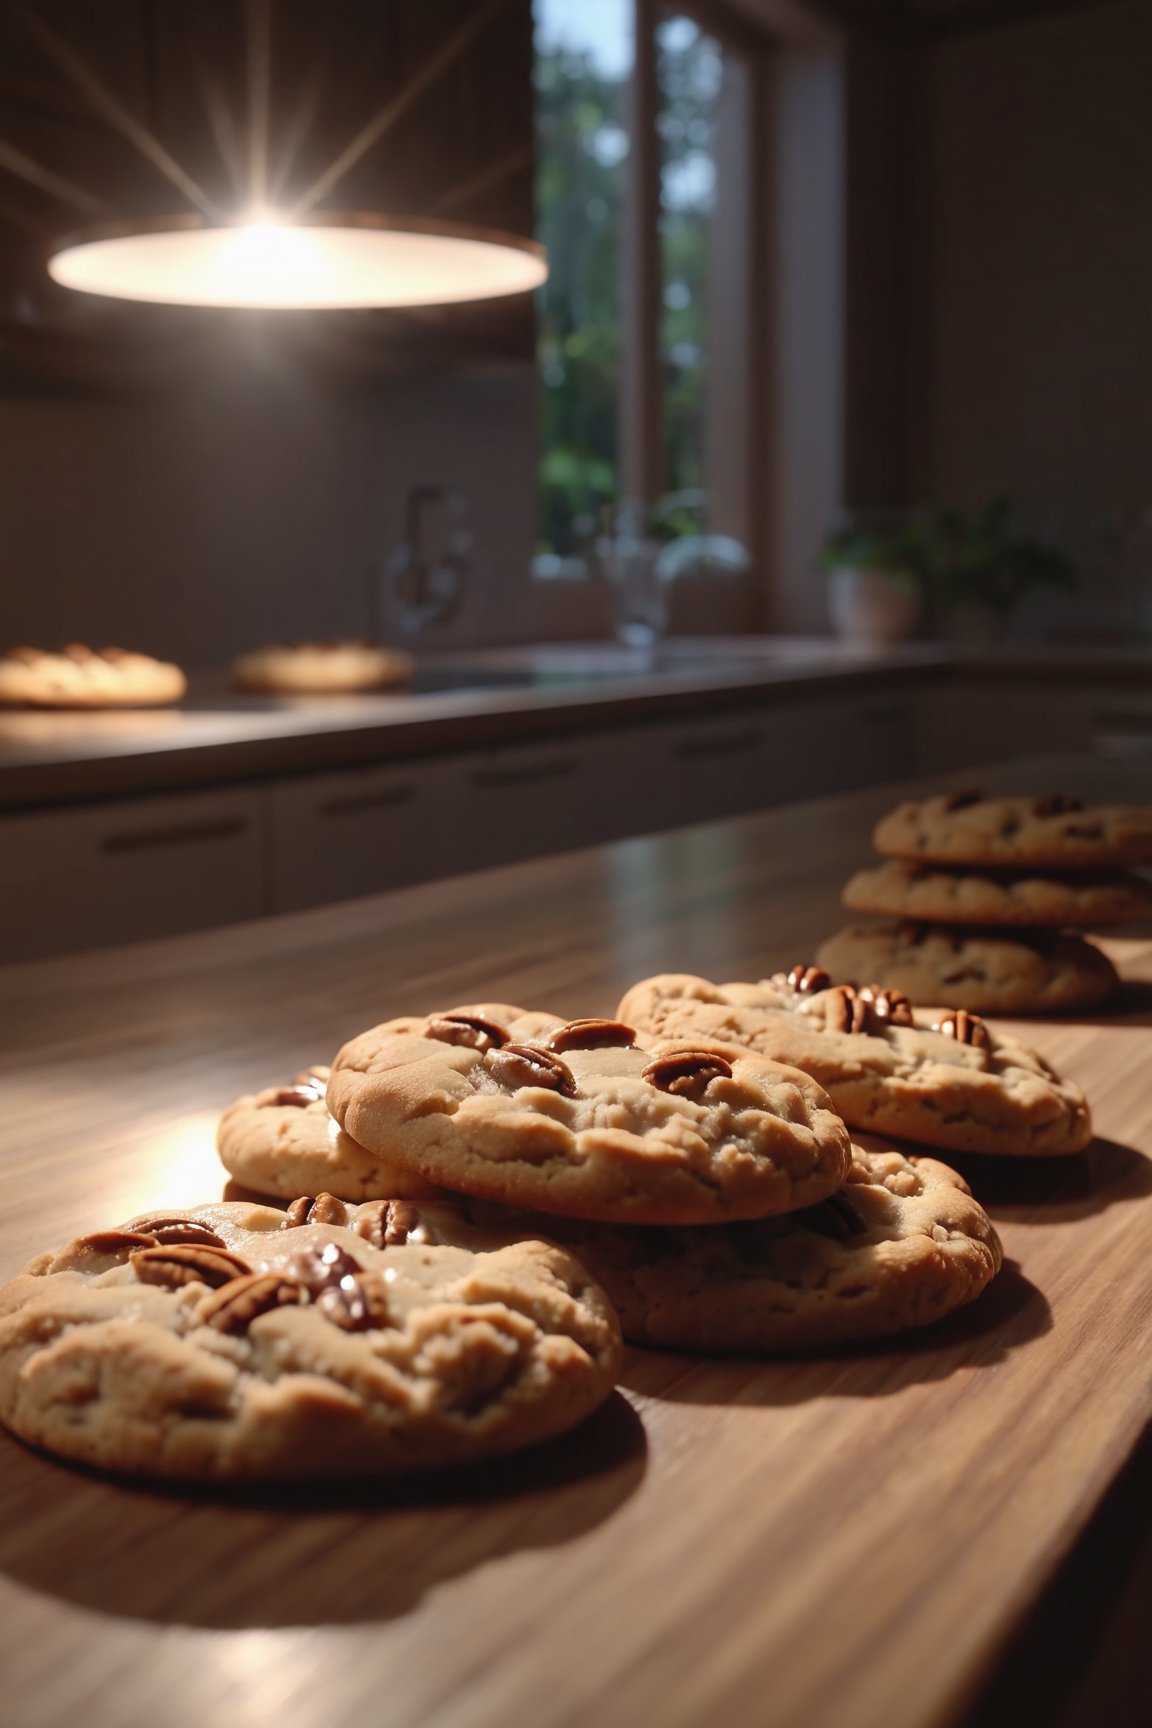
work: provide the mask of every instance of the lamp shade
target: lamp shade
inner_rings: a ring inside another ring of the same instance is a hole
[[[463,224],[359,212],[322,211],[297,219],[262,216],[230,225],[215,225],[194,214],[122,222],[85,229],[60,243],[47,262],[50,275],[57,283],[74,290],[132,301],[211,307],[308,309],[385,308],[475,301],[532,290],[546,280],[547,264],[543,248],[531,239]]]

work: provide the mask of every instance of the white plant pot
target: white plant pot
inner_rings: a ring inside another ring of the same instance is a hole
[[[828,578],[828,601],[833,630],[843,639],[869,645],[881,645],[908,639],[913,636],[921,620],[922,602],[920,589],[915,577],[904,571],[868,566],[843,566],[830,570]]]

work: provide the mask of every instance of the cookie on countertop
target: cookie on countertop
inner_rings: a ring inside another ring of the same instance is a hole
[[[239,657],[232,665],[232,681],[238,689],[265,694],[331,694],[379,688],[403,682],[411,676],[413,665],[410,655],[368,640],[334,640],[314,643],[302,642],[266,645]]]
[[[515,1027],[487,1024],[468,1040],[429,1021],[422,1035],[407,1022],[388,1022],[351,1041],[335,1058],[328,1090],[329,1107],[346,1132],[371,1152],[442,1186],[512,1206],[611,1222],[703,1224],[764,1215],[813,1203],[841,1186],[851,1162],[847,1132],[823,1091],[806,1075],[747,1053],[714,1054],[683,1044],[638,1048],[632,1028],[612,1020],[553,1023],[530,1041],[508,1035]]]
[[[253,1192],[291,1199],[301,1194],[327,1191],[349,1202],[385,1198],[431,1198],[441,1191],[410,1170],[389,1163],[367,1151],[342,1130],[329,1111],[325,1097],[331,1067],[319,1063],[299,1073],[289,1085],[243,1096],[223,1114],[217,1130],[217,1151],[224,1166],[235,1179]],[[561,1023],[558,1016],[527,1012],[505,1003],[485,1003],[460,1005],[432,1015],[408,1016],[389,1023],[402,1033],[422,1036],[433,1023],[443,1038],[469,1039],[483,1036],[482,1028],[497,1023],[507,1034],[521,1039],[546,1034]]]
[[[223,1114],[217,1129],[217,1148],[222,1164],[237,1181],[255,1193],[287,1199],[325,1191],[347,1202],[381,1198],[410,1199],[434,1197],[439,1191],[410,1172],[381,1161],[348,1138],[328,1111],[325,1094],[330,1068],[319,1064],[296,1075],[289,1085],[242,1097]]]
[[[928,1325],[978,1296],[1002,1265],[1002,1249],[991,1222],[956,1172],[932,1159],[910,1157],[877,1144],[872,1150],[856,1149],[850,1180],[839,1192],[812,1207],[780,1217],[697,1230],[582,1226],[561,1233],[603,1285],[617,1309],[625,1337],[634,1343],[708,1352],[783,1353],[847,1345]]]
[[[946,924],[1003,927],[1071,927],[1088,929],[1152,919],[1152,882],[1131,871],[1082,871],[1060,875],[946,869],[901,859],[890,859],[855,873],[843,890],[842,902],[850,911]]]
[[[931,863],[996,868],[1105,868],[1152,864],[1152,806],[1088,805],[1078,798],[1060,794],[1032,797],[987,797],[968,791],[947,793],[901,804],[876,825],[872,842],[880,855]]]
[[[98,1230],[36,1260],[0,1290],[0,1420],[23,1440],[74,1461],[123,1472],[181,1479],[252,1480],[371,1474],[431,1468],[515,1450],[568,1430],[595,1409],[612,1390],[620,1360],[620,1332],[610,1304],[582,1265],[560,1247],[532,1239],[509,1244],[441,1206],[430,1229],[407,1201],[378,1202],[350,1210],[328,1196],[280,1209],[225,1202],[134,1219],[117,1230]]]
[[[186,694],[187,682],[181,668],[146,655],[114,647],[94,650],[82,644],[69,644],[57,653],[19,646],[0,656],[0,704],[63,709],[93,709],[160,706],[176,702]]]
[[[1038,931],[1012,934],[913,923],[892,922],[867,926],[849,926],[822,943],[815,958],[837,981],[867,980],[875,986],[903,993],[913,1005],[963,1008],[975,1013],[1030,1014],[1085,1008],[1103,1003],[1119,990],[1119,979],[1109,959],[1094,945],[1075,936]]]
[[[927,1025],[915,1023],[909,1003],[899,992],[833,986],[827,971],[801,966],[762,982],[717,984],[689,975],[659,975],[636,984],[625,996],[618,1011],[651,1038],[691,1039],[725,1048],[735,1044],[804,1070],[820,1084],[850,1128],[892,1136],[944,1150],[1030,1156],[1073,1154],[1086,1147],[1093,1133],[1087,1101],[1078,1086],[1061,1078],[1033,1049],[966,1013],[940,1009]]]

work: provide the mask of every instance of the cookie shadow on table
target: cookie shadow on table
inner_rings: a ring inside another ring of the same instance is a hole
[[[1138,1199],[1152,1192],[1152,1160],[1138,1149],[1098,1136],[1083,1153],[1065,1157],[1013,1159],[947,1153],[942,1155],[968,1182],[975,1196],[994,1219],[1022,1224],[1072,1221],[1098,1213],[1115,1204]]]
[[[620,1383],[631,1392],[677,1404],[791,1406],[819,1397],[879,1398],[898,1393],[911,1384],[940,1381],[961,1370],[993,1368],[1019,1347],[1051,1329],[1051,1310],[1042,1292],[1026,1278],[1015,1261],[1007,1260],[998,1276],[975,1301],[928,1327],[844,1349],[793,1357],[712,1356],[634,1349],[628,1355]]]
[[[408,1613],[441,1584],[518,1551],[562,1547],[609,1519],[640,1486],[648,1462],[644,1427],[628,1400],[616,1394],[573,1432],[524,1452],[470,1467],[400,1478],[225,1489],[132,1482],[61,1464],[0,1434],[0,1571],[20,1585],[98,1614],[159,1624],[238,1630],[386,1622]],[[42,1506],[44,1530],[38,1541],[27,1507]]]
[[[1119,991],[1095,1008],[1071,1008],[1059,1015],[1045,1016],[1055,1021],[1105,1027],[1115,1025],[1125,1026],[1152,1025],[1152,979],[1134,978],[1122,978]]]

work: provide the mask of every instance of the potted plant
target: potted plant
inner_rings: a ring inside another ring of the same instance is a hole
[[[828,578],[828,606],[836,634],[859,643],[880,645],[913,636],[921,619],[923,594],[906,517],[873,515],[850,518],[827,533],[819,558]]]
[[[1040,586],[1069,590],[1077,585],[1074,566],[1061,553],[1030,540],[1012,535],[1010,522],[1014,509],[1012,500],[1001,495],[973,513],[934,507],[917,512],[907,526],[909,553],[935,613],[947,633],[968,640],[992,641],[1003,633],[1004,622],[1024,594]]]

